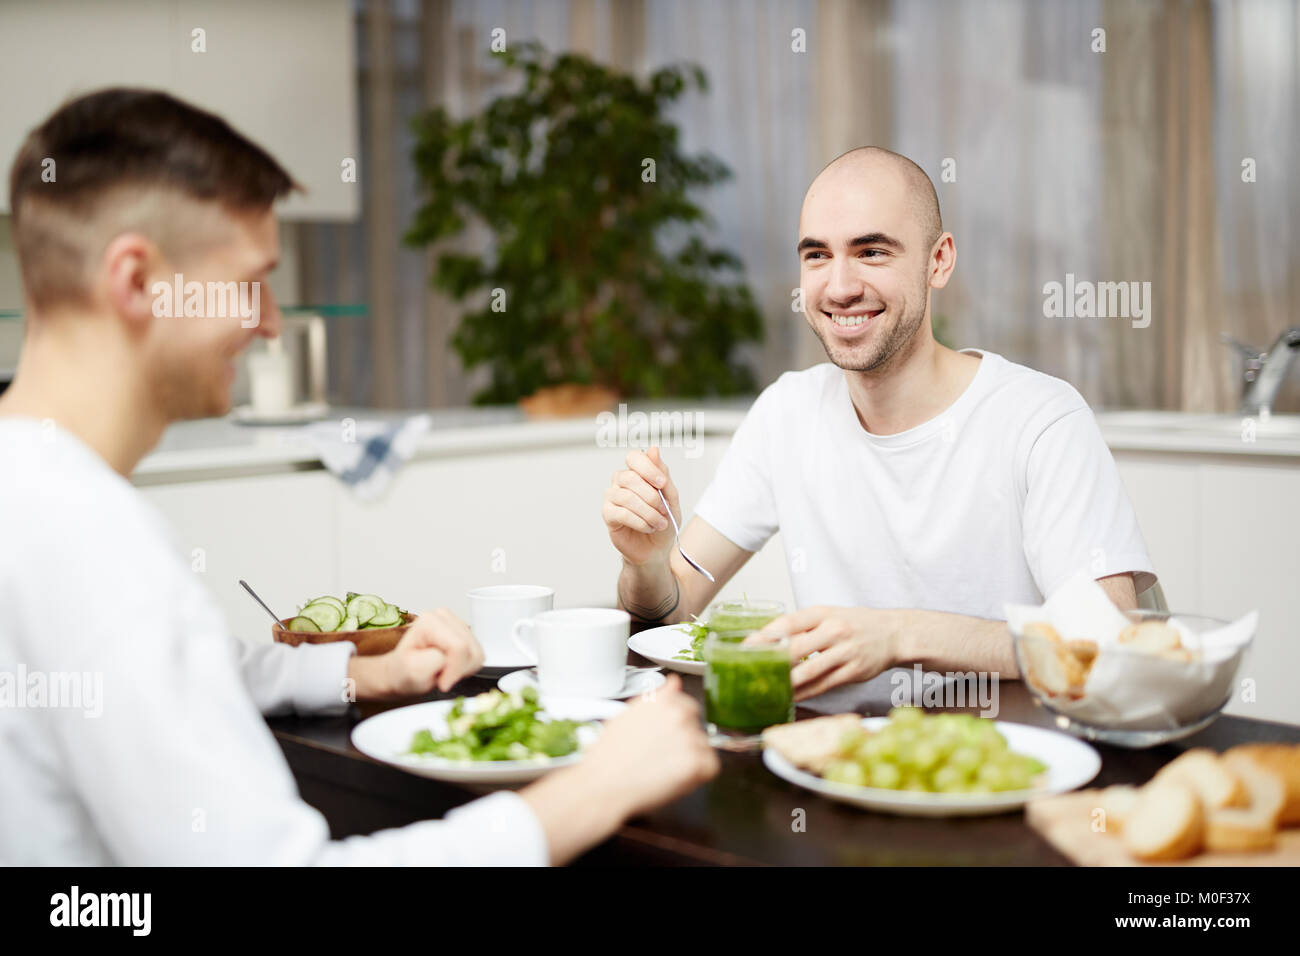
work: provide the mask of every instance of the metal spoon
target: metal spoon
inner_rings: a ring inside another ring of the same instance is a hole
[[[280,619],[244,580],[240,579],[239,583],[253,598],[272,618],[280,629],[286,630]]]
[[[688,555],[680,545],[680,528],[661,489],[657,489],[660,497],[677,536],[677,545],[679,552],[686,562],[711,582],[716,584],[714,576]]]

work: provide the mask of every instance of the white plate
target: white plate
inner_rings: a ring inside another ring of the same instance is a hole
[[[608,696],[612,699],[625,699],[642,695],[666,683],[666,678],[662,673],[637,669],[629,666],[623,687],[617,692]],[[539,679],[535,668],[515,671],[501,678],[497,684],[499,689],[509,692],[529,687],[540,690]]]
[[[328,404],[307,402],[280,411],[264,411],[256,409],[250,405],[237,406],[231,413],[232,420],[239,424],[269,426],[288,426],[304,424],[320,420],[328,416],[329,408]]]
[[[630,637],[628,643],[630,649],[664,667],[678,672],[699,676],[704,674],[705,666],[704,662],[675,660],[674,655],[690,650],[690,635],[683,629],[688,625],[676,624],[644,630]]]
[[[454,761],[436,757],[408,753],[411,740],[417,731],[427,729],[437,736],[446,730],[446,717],[455,700],[441,700],[392,709],[360,722],[352,730],[351,739],[354,746],[368,756],[418,775],[454,782],[493,784],[521,783],[533,780],[554,769],[578,762],[582,753],[598,736],[598,729],[585,727],[578,730],[580,751],[567,757],[519,761]],[[543,713],[549,717],[587,721],[609,719],[624,709],[627,705],[611,700],[543,697]]]
[[[783,779],[834,800],[881,812],[903,815],[940,817],[987,815],[1011,811],[1036,798],[1072,791],[1089,782],[1100,770],[1101,760],[1095,749],[1080,740],[1052,730],[996,720],[995,725],[1006,739],[1012,751],[1034,757],[1049,767],[1034,789],[988,794],[945,794],[910,792],[832,783],[796,767],[772,748],[764,748],[763,760],[768,769]],[[863,718],[863,726],[876,731],[888,721],[887,717]]]

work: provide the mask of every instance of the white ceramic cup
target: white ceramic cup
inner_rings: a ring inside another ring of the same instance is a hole
[[[535,585],[496,585],[472,589],[468,593],[471,605],[471,627],[484,652],[486,666],[501,666],[494,662],[503,661],[513,662],[520,656],[512,640],[513,627],[517,621],[531,617],[552,608],[554,599],[554,589]]]
[[[626,611],[603,608],[550,610],[514,624],[512,636],[517,647],[537,664],[539,685],[543,694],[559,696],[592,697],[607,697],[618,693],[624,685],[630,617]]]

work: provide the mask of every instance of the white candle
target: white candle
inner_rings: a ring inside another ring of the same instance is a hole
[[[251,405],[257,411],[267,413],[277,413],[289,410],[294,404],[294,388],[290,356],[284,351],[281,342],[277,339],[269,341],[267,350],[250,354],[248,364],[250,380]]]

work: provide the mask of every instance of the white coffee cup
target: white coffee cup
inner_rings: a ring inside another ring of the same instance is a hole
[[[486,666],[497,666],[494,662],[503,661],[514,662],[519,655],[511,639],[515,622],[551,609],[554,601],[554,590],[548,587],[532,585],[496,585],[472,589],[468,593],[471,604],[471,627],[484,651]]]
[[[537,664],[539,685],[543,694],[559,696],[605,697],[617,694],[624,686],[630,618],[626,611],[604,608],[553,609],[514,624],[512,636],[516,646]]]

